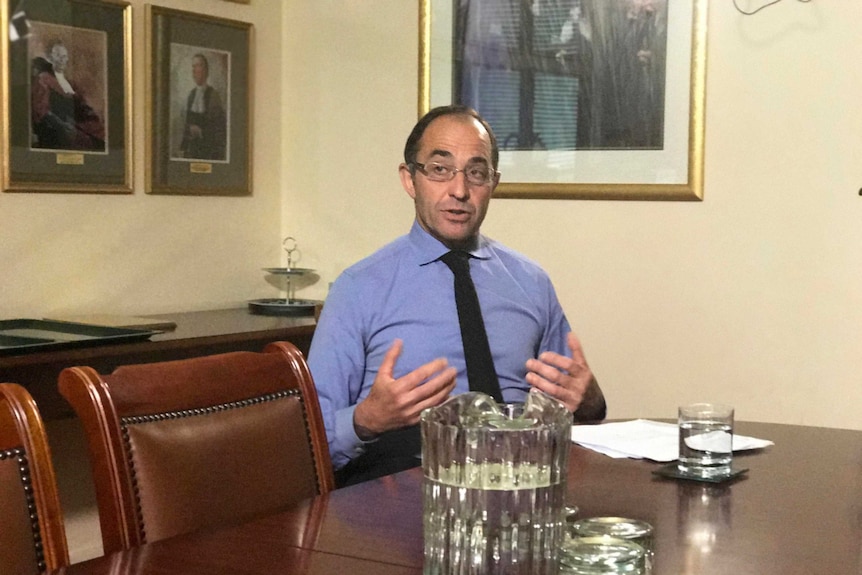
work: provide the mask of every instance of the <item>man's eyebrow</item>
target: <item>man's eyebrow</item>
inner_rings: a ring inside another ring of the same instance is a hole
[[[432,150],[428,157],[429,159],[435,157],[435,156],[447,158],[451,158],[454,156],[450,151],[442,149],[436,149]],[[482,156],[475,156],[468,161],[468,164],[475,164],[479,163],[487,165],[490,165],[490,161],[486,158]]]

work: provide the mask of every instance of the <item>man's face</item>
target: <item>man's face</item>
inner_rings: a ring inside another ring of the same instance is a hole
[[[198,57],[194,57],[192,65],[193,79],[196,84],[201,86],[205,84],[207,80],[207,71],[206,66],[202,59]]]
[[[468,183],[463,173],[459,171],[452,180],[443,182],[431,180],[418,168],[412,176],[407,166],[403,164],[399,168],[403,187],[414,200],[417,220],[421,227],[450,248],[470,248],[476,238],[487,211],[489,201],[498,181],[497,175],[486,185],[472,185]],[[490,136],[479,121],[469,117],[449,115],[437,118],[427,127],[421,139],[416,161],[422,164],[435,162],[461,170],[470,165],[480,165],[492,170]]]
[[[60,72],[64,71],[68,62],[68,52],[64,45],[54,45],[51,51],[50,58],[55,71]]]

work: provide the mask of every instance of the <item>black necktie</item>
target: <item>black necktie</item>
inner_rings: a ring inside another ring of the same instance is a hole
[[[454,289],[470,390],[484,393],[490,395],[498,402],[502,402],[502,396],[488,341],[477,294],[470,273],[470,253],[454,249],[440,258],[454,273]]]

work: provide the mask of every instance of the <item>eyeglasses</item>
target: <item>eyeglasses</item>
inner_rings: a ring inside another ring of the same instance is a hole
[[[411,165],[417,169],[429,179],[438,182],[446,182],[450,181],[460,172],[464,173],[467,183],[474,186],[485,186],[490,184],[499,172],[482,163],[469,164],[462,169],[458,169],[453,166],[436,162],[421,163],[415,162]]]

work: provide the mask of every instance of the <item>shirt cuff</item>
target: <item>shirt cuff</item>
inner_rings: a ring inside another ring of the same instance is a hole
[[[357,405],[353,405],[336,412],[335,425],[335,439],[333,453],[333,464],[335,468],[340,468],[351,460],[361,455],[365,452],[367,444],[376,441],[376,439],[366,442],[363,441],[357,436],[353,422],[354,412]]]

